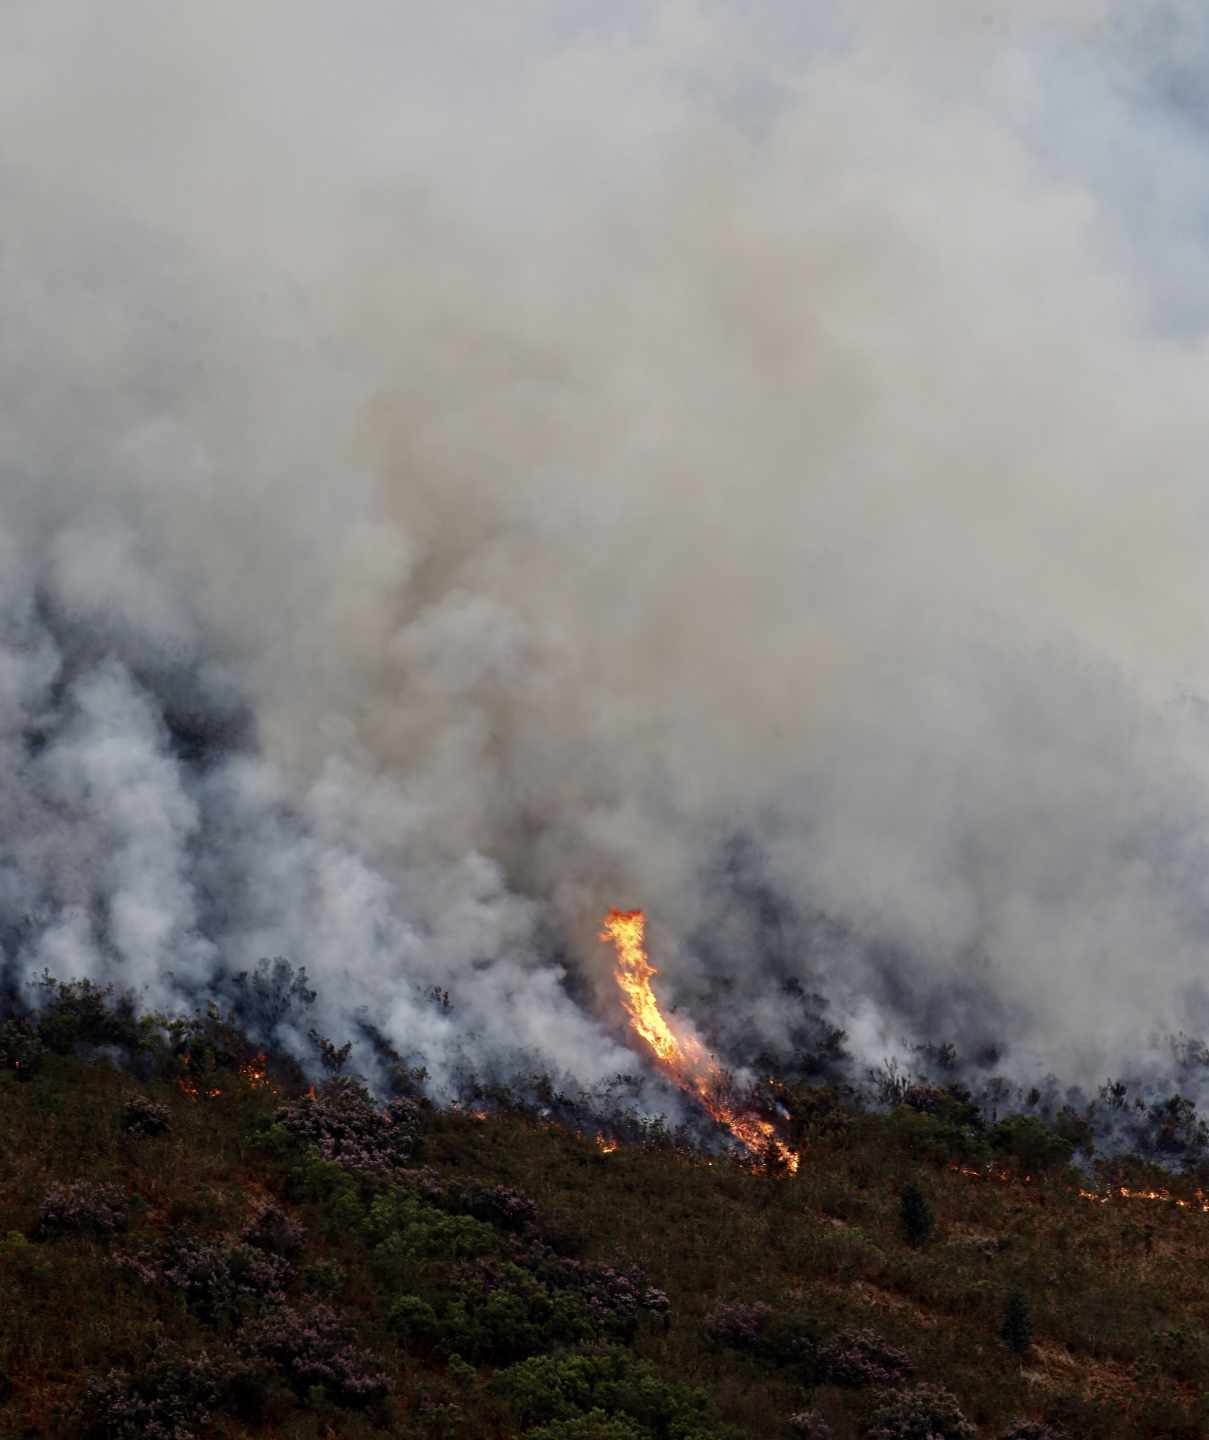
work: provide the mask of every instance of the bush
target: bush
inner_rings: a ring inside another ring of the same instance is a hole
[[[624,1267],[556,1256],[541,1244],[532,1243],[527,1245],[514,1244],[515,1259],[552,1292],[571,1292],[587,1305],[596,1328],[622,1338],[632,1338],[642,1311],[670,1322],[670,1302],[665,1291],[651,1284],[645,1273],[637,1266]]]
[[[392,1384],[374,1356],[357,1344],[348,1326],[326,1305],[316,1305],[304,1312],[281,1305],[259,1321],[245,1326],[240,1336],[241,1346],[254,1357],[273,1363],[301,1397],[314,1387],[322,1386],[326,1394],[339,1404],[362,1409],[386,1399]]]
[[[128,1221],[128,1200],[125,1192],[117,1185],[99,1182],[82,1181],[73,1183],[52,1185],[47,1191],[40,1208],[36,1232],[39,1238],[47,1239],[62,1235],[79,1234],[105,1238],[126,1229]]]
[[[865,1440],[974,1440],[976,1429],[965,1417],[955,1396],[941,1385],[923,1384],[907,1390],[890,1393],[883,1397],[865,1433]]]
[[[347,1284],[349,1277],[344,1266],[334,1259],[327,1258],[318,1260],[304,1268],[301,1275],[301,1282],[307,1293],[318,1299],[330,1300],[339,1296]]]
[[[765,1322],[760,1336],[759,1354],[777,1365],[797,1367],[807,1381],[816,1382],[822,1378],[820,1355],[824,1345],[823,1329],[816,1316],[806,1310],[775,1313]]]
[[[33,1024],[23,1017],[0,1022],[0,1070],[10,1071],[20,1080],[31,1080],[42,1064],[44,1046]]]
[[[136,1017],[134,998],[129,995],[116,995],[112,986],[99,986],[87,979],[61,983],[46,972],[39,982],[44,998],[43,1007],[37,1018],[37,1035],[42,1045],[60,1055],[70,1054],[78,1044],[111,1045],[130,1051],[142,1049],[145,1034]]]
[[[294,1137],[314,1146],[324,1158],[351,1172],[379,1172],[402,1169],[417,1148],[421,1116],[419,1106],[409,1099],[397,1099],[379,1109],[364,1087],[344,1077],[336,1077],[325,1084],[317,1095],[288,1103],[278,1108],[273,1121]]]
[[[387,1316],[387,1328],[398,1335],[405,1346],[410,1342],[426,1343],[434,1337],[438,1330],[437,1316],[431,1305],[418,1295],[402,1295],[393,1302]]]
[[[719,1302],[706,1316],[703,1327],[707,1336],[716,1344],[739,1350],[754,1350],[759,1345],[761,1334],[772,1312],[772,1307],[764,1302],[758,1301],[753,1303],[733,1302]]]
[[[911,1104],[912,1090],[908,1092],[906,1103],[895,1109],[888,1121],[892,1138],[901,1149],[917,1160],[937,1164],[953,1161],[980,1164],[990,1156],[990,1148],[980,1127],[954,1119],[948,1107],[942,1107],[938,1113]],[[946,1092],[935,1091],[942,1101],[948,1099]]]
[[[666,1295],[648,1285],[641,1271],[562,1260],[552,1261],[542,1249],[535,1254],[518,1245],[509,1261],[483,1257],[462,1268],[457,1289],[441,1316],[440,1347],[496,1364],[519,1360],[561,1344],[574,1344],[600,1339],[631,1340],[643,1310],[666,1314]]]
[[[831,1383],[846,1386],[892,1386],[910,1374],[913,1368],[911,1359],[905,1351],[887,1342],[872,1329],[844,1330],[821,1348],[819,1359],[823,1379]]]
[[[1000,1435],[999,1440],[1060,1440],[1059,1432],[1043,1422],[1027,1420],[1015,1420]]]
[[[289,1260],[296,1258],[303,1248],[305,1237],[305,1230],[301,1223],[291,1218],[276,1205],[270,1202],[261,1202],[239,1236],[244,1244]]]
[[[903,1234],[908,1244],[918,1247],[926,1244],[934,1232],[935,1222],[932,1210],[921,1190],[914,1183],[907,1183],[902,1189],[900,1197],[900,1221]]]
[[[587,1418],[597,1411],[607,1416],[627,1416],[641,1427],[662,1436],[681,1434],[684,1438],[711,1433],[717,1421],[710,1397],[700,1390],[664,1381],[649,1361],[639,1360],[628,1351],[609,1349],[530,1358],[499,1373],[491,1384],[494,1391],[504,1400],[521,1429]]]
[[[208,1323],[235,1320],[250,1303],[279,1302],[293,1274],[293,1266],[282,1257],[249,1244],[208,1241],[193,1235],[179,1233],[171,1235],[158,1256],[146,1253],[121,1257],[126,1268],[146,1284],[164,1284],[181,1292],[190,1309]]]
[[[1000,1331],[1000,1336],[1009,1349],[1018,1355],[1023,1355],[1029,1348],[1032,1338],[1032,1324],[1028,1304],[1024,1295],[1014,1291],[1007,1299]]]
[[[124,1112],[123,1127],[127,1133],[152,1137],[167,1133],[170,1127],[170,1115],[167,1107],[157,1104],[142,1096],[134,1096],[127,1101]]]
[[[991,1141],[995,1149],[1013,1159],[1020,1168],[1029,1173],[1040,1173],[1068,1163],[1075,1149],[1075,1143],[1057,1132],[1037,1116],[1018,1114],[998,1123],[990,1132]]]
[[[595,1409],[588,1414],[574,1419],[559,1421],[526,1431],[522,1440],[645,1440],[649,1433],[638,1426],[636,1422],[626,1416],[616,1415],[610,1416],[600,1409]]]
[[[74,1428],[82,1440],[189,1440],[210,1434],[209,1423],[223,1383],[222,1371],[204,1353],[194,1359],[185,1356],[175,1348],[161,1343],[139,1370],[112,1369],[105,1375],[89,1379],[74,1414]]]
[[[832,1440],[832,1429],[820,1412],[810,1409],[791,1414],[786,1421],[786,1428],[794,1440]]]
[[[445,1203],[451,1203],[460,1212],[508,1232],[520,1233],[536,1223],[537,1215],[537,1203],[521,1192],[503,1185],[488,1186],[464,1185],[451,1190]]]
[[[553,1295],[517,1265],[479,1266],[446,1310],[441,1327],[442,1348],[471,1356],[474,1360],[502,1364],[543,1352],[558,1343],[576,1343],[593,1339],[603,1327],[576,1296]]]

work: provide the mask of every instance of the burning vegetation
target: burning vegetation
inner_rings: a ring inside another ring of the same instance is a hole
[[[0,1142],[10,1160],[0,1211],[0,1432],[99,1440],[299,1433],[539,1440],[737,1440],[796,1435],[834,1439],[1049,1440],[1064,1433],[1108,1440],[1192,1440],[1209,1432],[1209,1345],[1203,1339],[1209,1247],[1207,1172],[1176,1177],[1141,1159],[1090,1162],[1082,1181],[1036,1117],[1005,1116],[996,1160],[944,1151],[970,1140],[952,1123],[959,1087],[908,1088],[906,1105],[869,1104],[830,1087],[780,1083],[784,1149],[812,1160],[768,1185],[767,1117],[729,1100],[719,1060],[655,1001],[640,917],[617,915],[619,976],[657,1064],[743,1144],[731,1155],[704,1156],[692,1136],[580,1106],[547,1085],[525,1096],[489,1086],[448,1109],[341,1073],[314,1080],[210,1010],[188,1021],[130,1022],[108,993],[60,986],[45,1009],[0,1022]]]
[[[774,1166],[795,1174],[801,1157],[777,1137],[773,1123],[750,1108],[733,1105],[727,1098],[730,1077],[696,1037],[681,1027],[674,1027],[661,1012],[650,982],[659,972],[651,963],[644,946],[645,912],[610,909],[604,920],[600,938],[613,944],[617,960],[616,979],[631,1028],[647,1044],[660,1070],[695,1100],[753,1156],[768,1157]]]

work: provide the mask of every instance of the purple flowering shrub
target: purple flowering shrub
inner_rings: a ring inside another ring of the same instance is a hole
[[[593,1262],[564,1260],[559,1268],[565,1284],[586,1300],[589,1308],[602,1330],[628,1337],[632,1335],[641,1311],[664,1318],[670,1316],[670,1302],[665,1291],[650,1285],[644,1272],[639,1267],[619,1267]]]
[[[790,1415],[785,1422],[788,1432],[796,1440],[832,1440],[833,1430],[818,1410],[808,1409]]]
[[[843,1330],[820,1349],[819,1358],[823,1376],[830,1383],[848,1386],[893,1386],[912,1372],[911,1358],[905,1351],[887,1342],[872,1329]]]
[[[273,1122],[305,1144],[313,1145],[324,1158],[353,1173],[399,1170],[406,1166],[418,1144],[421,1114],[419,1106],[410,1099],[397,1099],[380,1108],[362,1086],[344,1077],[334,1077],[316,1093],[278,1107]]]
[[[910,1355],[867,1328],[842,1331],[828,1339],[823,1339],[814,1317],[805,1313],[777,1313],[766,1302],[719,1301],[707,1315],[704,1322],[705,1333],[716,1345],[757,1354],[776,1364],[797,1366],[812,1383],[829,1383],[847,1386],[893,1386],[912,1372]]]
[[[912,1388],[884,1394],[865,1434],[865,1440],[975,1440],[976,1428],[964,1415],[955,1396],[940,1384],[922,1384]]]
[[[651,1284],[644,1271],[636,1266],[625,1267],[557,1255],[547,1246],[537,1241],[526,1243],[516,1240],[513,1247],[514,1258],[552,1291],[570,1292],[578,1296],[586,1303],[600,1330],[623,1337],[632,1335],[642,1312],[664,1319],[670,1318],[670,1302],[665,1291]]]
[[[194,1235],[179,1233],[170,1236],[159,1255],[140,1254],[120,1257],[124,1268],[146,1284],[168,1286],[182,1293],[189,1307],[205,1321],[229,1320],[254,1303],[279,1303],[293,1275],[293,1266],[285,1258],[251,1244],[206,1240]]]
[[[240,1347],[251,1357],[274,1364],[300,1396],[318,1385],[335,1403],[363,1409],[386,1399],[392,1383],[375,1358],[357,1343],[351,1330],[329,1306],[317,1304],[304,1311],[279,1304],[261,1319],[245,1324],[240,1333]]]
[[[36,1232],[39,1238],[50,1238],[61,1235],[76,1234],[106,1237],[125,1230],[128,1222],[128,1201],[126,1193],[117,1185],[101,1182],[82,1181],[73,1183],[52,1185],[47,1191],[40,1208]]]
[[[772,1306],[760,1301],[749,1303],[733,1301],[717,1303],[704,1319],[705,1334],[718,1345],[739,1350],[755,1350],[759,1345],[762,1333],[772,1313]]]
[[[204,1354],[193,1358],[184,1356],[172,1347],[161,1344],[137,1372],[116,1368],[89,1380],[74,1413],[74,1432],[84,1440],[200,1440],[210,1432],[211,1413],[219,1398],[223,1378],[219,1367]]]
[[[520,1233],[535,1225],[537,1218],[537,1203],[522,1192],[504,1185],[486,1186],[471,1184],[449,1189],[447,1201],[460,1212],[509,1232]]]
[[[166,1133],[170,1127],[170,1116],[167,1107],[153,1102],[141,1095],[135,1095],[127,1101],[124,1112],[123,1127],[127,1133],[146,1136],[158,1136]]]
[[[258,1205],[252,1217],[240,1233],[240,1239],[244,1244],[288,1260],[296,1258],[302,1250],[305,1239],[305,1230],[301,1223],[291,1218],[279,1207],[271,1202],[265,1202]]]

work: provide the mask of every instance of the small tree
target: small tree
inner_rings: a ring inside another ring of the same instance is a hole
[[[931,1238],[935,1227],[935,1218],[928,1201],[918,1186],[909,1182],[902,1188],[900,1200],[900,1216],[903,1233],[907,1243],[913,1246],[922,1246]]]
[[[1030,1347],[1032,1336],[1032,1323],[1028,1303],[1024,1295],[1019,1292],[1014,1292],[1007,1297],[1000,1333],[1005,1344],[1017,1355],[1023,1355]]]

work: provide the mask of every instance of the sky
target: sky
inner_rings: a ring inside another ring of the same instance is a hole
[[[0,23],[0,883],[0,965],[13,985],[49,970],[133,988],[149,1006],[186,1009],[268,955],[307,967],[323,1027],[339,1040],[368,1018],[448,1096],[466,1073],[551,1071],[589,1085],[644,1065],[626,1038],[599,921],[607,906],[645,907],[662,998],[735,1065],[802,1047],[816,993],[862,1064],[948,1040],[1022,1078],[1051,1071],[1080,1084],[1164,1063],[1169,1035],[1206,1031],[1209,635],[1205,607],[1209,164],[1209,22],[1193,3],[617,3],[440,4],[264,0],[167,9],[139,0],[10,0]]]

